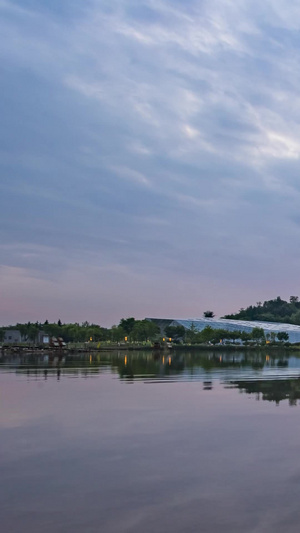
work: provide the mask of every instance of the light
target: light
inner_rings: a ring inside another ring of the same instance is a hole
[[[94,338],[90,337],[90,341],[94,340],[92,339]]]
[[[165,362],[165,357],[163,356],[162,361],[163,365]]]
[[[172,340],[172,338],[169,338],[169,342],[173,341]]]
[[[124,360],[125,366],[127,366],[127,355],[125,355],[125,359]]]
[[[171,365],[171,361],[172,361],[170,356],[168,359],[169,367]]]
[[[128,339],[128,337],[126,335],[124,339],[126,342]]]
[[[268,355],[266,355],[266,361],[269,362],[270,360],[270,356]]]
[[[165,338],[161,339],[164,341],[162,342],[165,342]]]
[[[92,356],[91,354],[89,359],[90,365],[92,362]]]

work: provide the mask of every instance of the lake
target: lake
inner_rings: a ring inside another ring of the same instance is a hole
[[[1,485],[0,492],[1,530],[6,533],[61,533],[74,532],[95,533],[166,533],[218,532],[239,533],[298,533],[300,517],[299,500],[300,465],[300,358],[279,351],[275,353],[218,351],[214,351],[118,352],[76,355],[71,357],[48,357],[44,355],[13,356],[0,358],[0,392]]]

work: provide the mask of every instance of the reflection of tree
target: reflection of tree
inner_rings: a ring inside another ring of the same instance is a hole
[[[147,377],[168,376],[175,374],[181,374],[185,368],[185,364],[184,360],[181,356],[173,355],[162,356],[158,358],[156,353],[154,353],[149,359],[149,355],[143,358],[139,357],[130,356],[126,364],[124,359],[118,361],[117,364],[119,374],[121,378]]]
[[[112,372],[118,372],[120,376],[127,376],[143,375],[147,376],[179,374],[186,370],[193,374],[195,369],[202,369],[208,372],[219,369],[242,368],[253,366],[260,369],[264,364],[265,356],[260,354],[235,351],[234,353],[215,351],[188,351],[172,350],[172,352],[131,351],[126,355],[124,351],[98,352],[93,354],[85,353],[68,355],[56,353],[46,355],[34,353],[28,354],[20,354],[12,356],[2,356],[1,360],[5,367],[14,369],[19,373],[40,373],[46,376],[45,369],[49,370],[49,376],[58,367],[62,367],[62,374],[91,375],[101,372],[104,367],[110,368]],[[279,365],[281,360],[275,363]]]
[[[298,399],[300,399],[300,378],[297,379],[281,380],[246,381],[236,381],[231,383],[242,392],[249,394],[255,394],[259,398],[261,394],[263,400],[274,402],[278,404],[283,400],[289,400],[289,405],[296,405]]]
[[[211,390],[214,379],[223,379],[230,374],[232,381],[228,381],[223,385],[235,387],[242,393],[254,394],[256,398],[278,403],[284,399],[289,401],[290,405],[296,405],[300,395],[300,379],[235,381],[233,376],[243,374],[247,380],[248,370],[253,376],[253,368],[258,376],[265,377],[260,371],[264,366],[282,368],[281,374],[289,364],[288,354],[282,349],[268,355],[263,351],[257,350],[253,351],[237,350],[233,352],[218,349],[208,350],[181,350],[177,348],[169,351],[120,351],[67,354],[56,352],[52,354],[40,353],[23,354],[18,352],[12,356],[4,355],[0,357],[0,372],[2,367],[4,371],[11,370],[34,379],[49,379],[55,377],[63,380],[66,375],[76,377],[92,377],[104,372],[118,375],[122,379],[126,380],[163,378],[175,380],[181,376],[202,381],[204,390]]]

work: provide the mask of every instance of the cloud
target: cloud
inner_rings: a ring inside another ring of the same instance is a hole
[[[129,169],[131,168],[121,167],[116,167],[112,166],[111,171],[122,178],[124,178],[144,186],[150,186],[150,181],[146,176],[135,170]]]
[[[289,290],[284,269],[289,269],[290,287],[297,281],[294,265],[300,259],[294,243],[298,236],[297,214],[299,199],[299,99],[298,92],[299,6],[292,0],[288,7],[281,1],[212,1],[130,0],[74,2],[28,2],[1,0],[0,55],[3,73],[0,83],[1,141],[1,209],[0,213],[3,268],[19,269],[18,280],[26,272],[34,272],[34,279],[46,279],[59,284],[63,295],[65,290],[61,282],[67,271],[75,286],[78,282],[77,265],[81,265],[80,281],[103,291],[98,269],[123,274],[130,292],[138,275],[139,289],[147,300],[151,292],[146,276],[163,291],[170,278],[178,285],[187,277],[202,287],[208,275],[232,288],[236,281],[240,288],[240,306],[245,306],[242,287],[257,287],[260,274],[266,285],[266,291],[280,293],[280,285]],[[119,299],[114,290],[116,280],[108,279],[102,306],[115,307],[109,300],[109,287],[116,310]],[[274,282],[267,273],[271,261],[279,274]],[[214,299],[217,295],[213,279],[209,285]],[[285,252],[277,260],[279,242]],[[288,268],[284,257],[292,259]]]

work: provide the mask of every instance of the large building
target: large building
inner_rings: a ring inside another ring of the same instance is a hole
[[[289,336],[289,342],[294,343],[300,342],[300,326],[290,324],[252,321],[224,319],[206,318],[184,319],[166,319],[151,318],[147,319],[150,320],[157,324],[160,328],[163,335],[165,327],[170,326],[184,326],[185,329],[190,329],[194,325],[196,331],[202,331],[205,327],[209,326],[215,329],[225,329],[229,331],[243,331],[249,333],[251,332],[253,328],[258,327],[264,329],[265,335],[273,333],[286,332]]]

